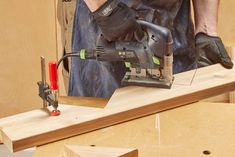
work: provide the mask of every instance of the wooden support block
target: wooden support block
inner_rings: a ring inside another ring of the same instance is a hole
[[[64,149],[66,157],[138,157],[138,151],[137,149],[125,148],[120,148],[102,147],[82,146],[74,145],[73,145],[66,145]]]
[[[127,87],[119,89],[113,95],[104,109],[76,106],[62,105],[58,106],[62,113],[60,117],[50,117],[43,111],[39,109],[9,117],[4,118],[0,120],[0,130],[1,128],[0,140],[13,152],[27,148],[55,141],[84,133],[98,129],[116,124],[141,117],[195,102],[205,98],[235,90],[235,68],[228,70],[218,65],[215,65],[199,69],[198,69],[192,84],[180,84],[183,82],[190,82],[195,71],[191,71],[175,75],[175,81],[171,89],[143,88],[145,87]]]
[[[229,97],[229,93],[224,93],[226,94],[223,94],[216,96],[201,100],[201,101],[205,102],[209,102],[222,103],[229,103],[230,102]]]
[[[92,107],[100,108],[104,108],[106,106],[109,99],[107,98],[100,98],[84,97],[80,97],[64,96],[60,96],[59,99],[59,103],[62,104],[67,104],[79,106]]]
[[[231,103],[235,103],[235,92],[233,91],[234,92],[230,92],[229,95],[229,102]]]
[[[231,92],[229,94],[229,99],[230,103],[235,103],[235,91]],[[233,61],[235,61],[235,46],[234,46],[230,48],[230,55]]]

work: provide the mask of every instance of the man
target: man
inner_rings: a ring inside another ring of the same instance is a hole
[[[217,63],[221,63],[226,68],[232,68],[233,64],[228,56],[221,40],[217,36],[216,32],[217,16],[219,0],[194,0],[195,17],[196,25],[196,42],[194,39],[194,26],[193,26],[190,14],[190,0],[122,0],[121,2],[117,0],[78,0],[75,16],[72,47],[75,51],[84,48],[95,48],[95,44],[98,36],[101,32],[107,40],[112,41],[122,40],[127,41],[135,39],[142,34],[140,26],[136,23],[136,18],[166,27],[171,30],[174,42],[173,46],[174,58],[174,65],[173,69],[175,74],[181,72],[196,68],[196,61],[198,57],[198,66],[201,67]],[[81,60],[77,58],[73,58],[72,61],[69,90],[69,95],[76,96],[109,97],[113,94],[114,90],[120,87],[120,83],[125,73],[125,67],[123,63],[117,63],[99,62],[92,60]],[[195,49],[195,41],[196,43],[196,52]]]

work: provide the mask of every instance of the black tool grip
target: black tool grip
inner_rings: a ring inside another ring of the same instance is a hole
[[[138,61],[138,59],[135,53],[135,51],[129,50],[123,50],[107,49],[100,49],[96,51],[96,56],[98,61],[109,61],[111,62],[116,61],[133,62]]]

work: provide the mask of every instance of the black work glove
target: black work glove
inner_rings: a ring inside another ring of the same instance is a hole
[[[139,25],[136,20],[136,14],[134,10],[133,10],[123,3],[122,3],[117,0],[108,0],[106,3],[101,6],[98,10],[93,13],[93,15],[105,38],[109,41],[116,41],[121,40],[130,41],[134,39],[141,40],[144,35],[144,33]]]
[[[199,54],[197,62],[199,68],[214,64],[219,63],[224,67],[228,69],[232,69],[233,67],[233,63],[226,50],[221,39],[218,37],[209,36],[206,34],[201,32],[197,34],[195,38],[196,42],[196,49],[198,56]]]

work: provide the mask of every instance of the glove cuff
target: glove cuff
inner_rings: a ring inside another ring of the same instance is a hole
[[[195,35],[195,39],[199,38],[201,36],[208,37],[208,38],[221,39],[219,36],[211,36],[203,32],[199,32]]]
[[[105,17],[111,15],[114,10],[115,10],[120,2],[119,0],[106,0],[108,1],[104,3],[101,7],[96,10],[93,14],[94,17],[99,16],[103,16]]]

